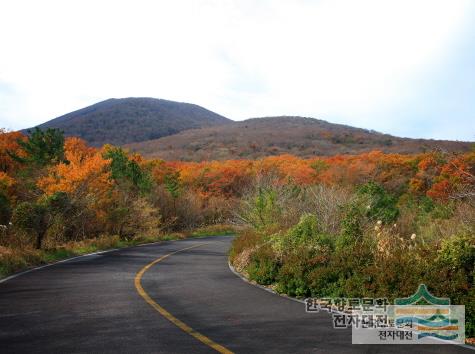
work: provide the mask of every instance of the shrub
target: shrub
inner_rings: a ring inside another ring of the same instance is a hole
[[[358,188],[358,194],[363,197],[367,197],[369,208],[366,208],[366,216],[373,220],[380,220],[386,224],[394,222],[397,218],[399,214],[399,210],[396,205],[397,203],[397,198],[386,192],[382,186],[374,182],[370,182]]]
[[[327,256],[333,247],[333,239],[328,235],[321,232],[318,226],[317,217],[311,214],[304,214],[301,218],[298,224],[297,224],[284,233],[279,233],[272,235],[270,240],[273,250],[281,257],[285,254],[299,251],[303,248],[306,248],[315,252]]]
[[[341,249],[352,246],[359,240],[360,240],[363,234],[363,214],[359,205],[355,202],[347,206],[347,210],[341,222],[341,233],[337,239],[336,244],[337,249]]]
[[[317,215],[320,231],[329,234],[339,234],[341,230],[341,226],[340,221],[343,216],[345,206],[352,200],[352,194],[349,189],[341,187],[330,186],[323,184],[316,185],[306,189],[306,199],[299,202],[305,206],[301,209]]]
[[[268,227],[277,224],[282,213],[282,208],[277,199],[277,194],[275,190],[271,189],[259,188],[256,196],[250,201],[248,210],[243,215],[243,219],[254,227],[259,228]]]
[[[229,251],[230,262],[233,264],[235,263],[235,259],[242,253],[245,251],[254,250],[258,245],[262,244],[263,240],[263,235],[258,233],[253,230],[249,229],[245,229],[239,233],[239,237],[233,238],[232,245]],[[244,265],[247,266],[247,264]]]
[[[432,270],[429,283],[436,294],[440,296],[450,297],[453,304],[462,304],[466,306],[465,310],[466,324],[466,333],[469,338],[475,336],[475,292],[474,288],[475,266],[475,238],[470,234],[459,234],[443,240],[436,256],[435,261],[430,264]]]
[[[475,263],[475,238],[471,235],[464,234],[451,237],[442,241],[441,248],[438,253],[437,261],[449,269],[453,271],[459,270],[465,272],[468,278],[473,274]]]
[[[324,266],[320,267],[316,267],[310,271],[307,277],[310,290],[310,295],[313,297],[322,298],[324,297],[336,295],[337,291],[336,290],[338,279],[338,270],[334,269],[329,266]]]
[[[45,235],[48,227],[48,210],[46,204],[39,203],[23,202],[18,205],[14,210],[12,219],[15,226],[21,230],[32,232],[36,233],[36,239],[35,244],[37,249],[40,249]]]
[[[264,180],[243,197],[238,215],[238,217],[248,225],[257,229],[286,229],[299,221],[301,215],[306,211],[310,211],[306,202],[308,197],[305,189],[298,186],[292,183],[283,185],[271,180]]]
[[[307,262],[310,257],[309,250],[303,247],[301,247],[298,251],[286,257],[279,271],[277,278],[276,291],[287,294],[291,296],[295,296],[302,297],[310,295],[310,289],[306,278],[309,267]]]
[[[118,235],[122,238],[130,238],[138,234],[142,233],[147,235],[154,232],[157,233],[160,223],[160,217],[158,209],[153,206],[146,198],[140,198],[131,201],[126,205],[119,205],[110,211],[108,215],[110,227],[109,232]]]
[[[279,269],[279,265],[276,259],[275,255],[272,250],[268,245],[264,245],[260,247],[252,254],[249,266],[247,267],[247,271],[250,279],[255,281],[261,284],[268,285],[273,283],[276,279]]]
[[[235,199],[226,198],[221,196],[203,196],[192,190],[183,190],[175,200],[162,184],[153,191],[151,198],[151,202],[156,208],[160,210],[161,218],[162,228],[169,231],[190,230],[208,225],[223,224],[228,223],[233,219],[232,210],[236,210],[236,205],[240,202]]]

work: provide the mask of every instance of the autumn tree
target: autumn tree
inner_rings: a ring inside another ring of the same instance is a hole
[[[10,174],[18,169],[20,163],[16,160],[12,158],[12,155],[17,156],[21,156],[22,154],[20,147],[19,141],[27,139],[22,133],[18,132],[9,132],[3,129],[0,129],[0,172],[8,173]]]
[[[473,199],[475,195],[475,154],[474,152],[463,155],[458,155],[448,156],[445,164],[441,166],[439,175],[434,178],[431,188],[427,191],[427,195],[432,198],[435,199],[445,200],[449,198],[456,199]]]
[[[11,210],[10,191],[12,187],[15,183],[14,179],[9,176],[4,172],[0,172],[0,225],[5,225],[9,222],[11,215]]]
[[[95,195],[98,198],[102,198],[111,186],[109,167],[110,161],[103,158],[101,153],[95,149],[87,146],[83,140],[73,137],[65,140],[65,153],[68,163],[62,162],[49,168],[46,175],[40,178],[37,183],[39,188],[49,195],[61,191],[65,192],[77,198],[82,198],[89,194]]]
[[[34,233],[36,236],[35,244],[37,249],[42,249],[43,241],[48,230],[54,222],[56,216],[67,213],[70,208],[69,205],[69,200],[66,194],[59,192],[48,197],[44,197],[34,202],[21,202],[14,210],[12,219],[14,226],[24,231]]]
[[[142,221],[141,225],[158,223],[158,211],[151,205],[150,201],[146,199],[150,194],[152,187],[152,181],[150,171],[140,164],[141,162],[140,157],[136,156],[130,156],[122,149],[118,147],[106,146],[104,149],[103,158],[110,161],[110,179],[114,182],[113,199],[108,212],[109,229],[117,234],[121,237],[126,237],[141,231],[143,229],[136,227],[138,216],[143,220],[146,216],[150,218],[149,222]],[[137,205],[144,206],[142,211]],[[147,213],[142,212],[146,209],[151,211]]]

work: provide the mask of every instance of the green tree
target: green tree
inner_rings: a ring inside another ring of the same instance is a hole
[[[282,209],[278,201],[277,191],[270,188],[263,188],[259,187],[256,195],[251,201],[249,205],[249,209],[244,216],[244,219],[256,228],[262,228],[273,225],[278,222],[282,214]]]
[[[13,159],[22,163],[29,164],[34,166],[41,167],[62,162],[68,163],[65,157],[64,146],[64,136],[61,130],[49,128],[44,131],[36,127],[30,134],[26,140],[17,140],[20,148],[23,152],[22,156],[9,152],[9,154]]]
[[[150,192],[152,185],[150,174],[145,170],[141,168],[137,162],[130,159],[125,151],[119,147],[109,147],[104,154],[103,157],[111,160],[111,178],[122,185],[128,185],[129,188],[138,190],[142,194],[146,194]]]
[[[179,197],[181,194],[181,186],[180,175],[178,171],[176,172],[165,175],[164,184],[165,184],[165,188],[171,196],[173,201],[173,204],[174,212],[176,215],[176,201]]]
[[[61,214],[66,214],[70,207],[69,199],[66,193],[62,192],[57,192],[51,196],[42,198],[35,202],[25,202],[19,203],[13,212],[12,220],[15,227],[27,232],[31,232],[36,234],[36,241],[35,243],[37,250],[42,248],[43,241],[50,226],[54,223],[55,217]]]
[[[366,216],[373,220],[380,220],[385,223],[392,223],[399,217],[399,210],[397,206],[397,198],[389,193],[380,185],[374,182],[370,182],[358,188],[358,193],[359,195],[368,199],[369,206],[366,210]]]

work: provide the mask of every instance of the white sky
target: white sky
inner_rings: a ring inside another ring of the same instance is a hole
[[[327,1],[252,1],[248,0],[182,1],[67,1],[43,1],[0,0],[0,126],[12,129],[26,128],[110,97],[146,96],[195,103],[233,119],[278,115],[304,115],[405,136],[475,140],[475,115],[473,55],[475,51],[474,23],[475,3],[469,0]]]

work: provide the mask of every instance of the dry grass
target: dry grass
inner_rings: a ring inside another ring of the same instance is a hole
[[[184,190],[180,196],[174,201],[168,192],[161,186],[156,189],[153,198],[153,202],[155,206],[159,208],[161,216],[161,226],[162,230],[174,231],[181,230],[193,230],[208,225],[223,224],[232,217],[232,211],[237,203],[236,200],[223,197],[213,196],[204,198],[194,191],[188,190]]]
[[[188,232],[159,233],[143,233],[128,239],[121,238],[116,235],[104,235],[94,238],[67,242],[57,246],[51,246],[46,249],[38,250],[26,245],[22,247],[10,247],[0,246],[0,277],[5,276],[32,267],[55,262],[67,258],[109,249],[119,248],[160,241],[183,239],[193,237],[199,237],[229,235],[236,233],[236,227],[228,224],[218,224],[199,228]]]

